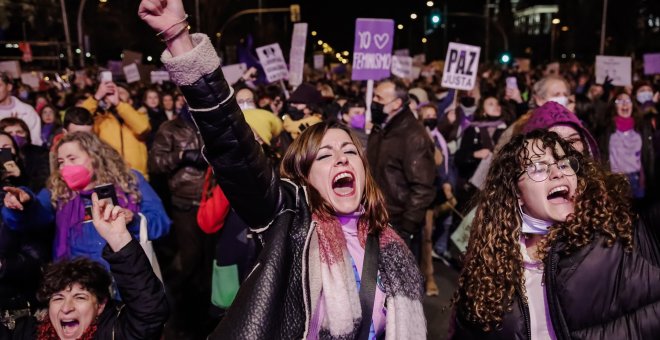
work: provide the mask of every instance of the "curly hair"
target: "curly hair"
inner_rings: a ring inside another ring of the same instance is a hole
[[[525,135],[520,135],[504,146],[491,165],[484,188],[480,194],[463,269],[459,277],[458,289],[452,300],[460,314],[469,322],[488,332],[500,328],[505,314],[511,312],[516,292],[525,299],[524,266],[519,244],[522,221],[519,211],[517,194],[519,190],[517,184],[520,172],[529,162],[528,144],[539,141],[544,149],[551,148],[555,159],[571,156],[578,160],[577,187],[574,202],[574,213],[570,214],[565,222],[554,224],[549,233],[538,245],[538,257],[544,260],[550,247],[559,241],[566,245],[559,254],[567,255],[590,243],[595,237],[600,236],[608,247],[618,241],[622,243],[628,251],[632,250],[632,233],[633,215],[629,201],[630,189],[624,177],[607,171],[590,158],[581,155],[555,133],[537,129]],[[558,144],[567,154],[559,158],[556,148]]]
[[[280,173],[281,177],[290,179],[295,182],[305,185],[309,193],[310,207],[313,213],[326,217],[333,215],[334,210],[327,201],[323,199],[318,191],[309,183],[308,178],[311,167],[321,146],[321,142],[327,131],[331,129],[339,129],[347,133],[355,146],[365,169],[365,189],[362,201],[365,211],[361,218],[367,221],[371,232],[375,230],[383,230],[387,225],[389,219],[386,208],[384,198],[369,169],[367,161],[358,138],[345,126],[335,122],[323,122],[308,127],[303,132],[289,147],[280,164]]]
[[[101,141],[95,134],[84,132],[75,132],[64,135],[57,143],[55,149],[56,151],[51,153],[51,158],[50,162],[51,170],[51,175],[47,184],[48,189],[51,190],[51,203],[56,207],[69,201],[77,194],[67,186],[60,173],[60,169],[57,161],[59,148],[66,143],[76,142],[83,152],[87,153],[91,159],[94,171],[92,182],[97,184],[112,183],[119,186],[128,197],[125,197],[136,203],[140,202],[141,198],[138,186],[137,179],[119,153],[109,145]]]
[[[94,261],[87,258],[80,257],[69,260],[62,260],[51,264],[45,269],[43,281],[37,293],[38,300],[44,303],[49,301],[52,295],[77,284],[94,295],[100,303],[106,301],[110,298],[110,286],[112,281],[110,275],[102,265]]]

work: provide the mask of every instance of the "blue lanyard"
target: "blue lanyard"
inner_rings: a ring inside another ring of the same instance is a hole
[[[349,256],[350,257],[353,270],[357,286],[358,294],[360,289],[361,283],[361,279],[356,265],[350,253]],[[373,321],[373,316],[372,318],[369,335],[369,340],[376,340],[376,336]]]

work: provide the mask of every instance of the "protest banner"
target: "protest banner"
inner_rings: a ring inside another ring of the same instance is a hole
[[[141,64],[142,60],[142,53],[137,52],[129,50],[123,50],[122,53],[122,65],[125,66],[135,63],[136,64]]]
[[[132,63],[123,67],[124,74],[126,79],[127,83],[131,83],[140,81],[140,73],[136,63]]]
[[[306,42],[307,32],[307,23],[296,23],[293,29],[289,63],[289,83],[294,87],[299,85],[302,83],[303,77],[304,62]]]
[[[413,79],[412,68],[413,58],[408,56],[404,56],[394,55],[392,59],[391,73],[398,77],[409,79]]]
[[[235,64],[222,66],[222,70],[226,80],[228,84],[233,84],[240,79],[247,69],[246,63],[238,63],[240,64]]]
[[[629,57],[607,56],[596,56],[596,62],[595,66],[596,80],[596,84],[604,84],[606,76],[612,79],[612,84],[616,86],[628,86],[632,84],[632,59]]]
[[[352,76],[352,80],[379,80],[390,76],[390,70],[391,66],[394,29],[394,21],[390,19],[375,19],[359,18],[356,20],[355,39],[353,53]]]
[[[271,83],[288,78],[288,69],[279,44],[277,42],[269,45],[263,46],[256,49],[259,60],[266,74],[267,81]]]
[[[110,60],[107,63],[107,69],[111,72],[114,79],[118,79],[119,78],[123,75],[123,71],[122,67],[124,66],[122,61],[118,61]]]
[[[323,70],[324,68],[324,54],[315,54],[313,58],[314,69],[319,70]]]
[[[39,90],[40,82],[44,75],[40,72],[26,72],[21,74],[20,78],[22,83],[27,85],[31,87],[33,91],[37,91]]]
[[[152,84],[162,84],[163,82],[170,81],[169,71],[151,71],[150,74],[150,80]]]
[[[644,74],[647,75],[651,75],[660,74],[660,53],[648,53],[643,55],[644,67]]]
[[[1,61],[0,64],[0,73],[7,73],[12,79],[16,79],[20,77],[21,73],[21,69],[19,61],[15,60],[10,60],[12,61]]]
[[[444,65],[444,70],[441,83],[443,87],[464,90],[471,90],[476,84],[477,71],[479,63],[480,47],[469,45],[450,42],[448,47],[447,54]]]
[[[394,50],[393,55],[398,56],[410,56],[410,54],[409,49],[405,48],[406,49],[400,49]]]

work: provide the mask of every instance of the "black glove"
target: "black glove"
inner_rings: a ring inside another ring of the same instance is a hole
[[[187,166],[191,166],[196,168],[203,169],[207,168],[208,164],[205,159],[204,159],[200,150],[184,150],[181,159],[182,164]]]

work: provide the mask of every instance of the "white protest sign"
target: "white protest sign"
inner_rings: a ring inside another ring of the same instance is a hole
[[[402,78],[412,79],[412,68],[413,58],[408,56],[395,55],[392,57],[391,72],[396,76]]]
[[[469,45],[450,42],[447,53],[441,85],[446,88],[450,88],[462,90],[470,90],[475,86],[480,53],[480,47]]]
[[[7,73],[12,79],[16,79],[20,77],[21,75],[21,69],[19,61],[15,60],[11,60],[13,61],[4,61],[0,62],[0,73]]]
[[[322,54],[315,54],[313,58],[314,69],[319,70],[323,70],[324,68],[324,55]]]
[[[21,74],[21,82],[29,86],[34,90],[38,90],[40,82],[40,81],[43,77],[42,73],[40,72],[27,72]]]
[[[296,23],[293,29],[289,64],[290,68],[289,73],[289,83],[294,87],[302,84],[303,76],[304,62],[306,42],[307,32],[307,23]]]
[[[407,49],[400,49],[394,50],[393,54],[397,56],[409,56],[410,54],[409,49],[405,48]]]
[[[275,82],[287,78],[288,74],[288,69],[279,44],[275,43],[269,45],[263,46],[256,49],[260,62],[266,74],[268,82]]]
[[[133,63],[123,67],[124,74],[126,79],[127,83],[131,83],[135,82],[140,81],[140,75],[139,70],[137,66],[137,64]]]
[[[170,76],[168,71],[151,71],[150,74],[150,79],[152,84],[162,84],[163,82],[170,81]]]
[[[416,65],[424,65],[426,62],[426,55],[424,54],[418,54],[413,57],[413,63]]]
[[[247,67],[245,63],[240,63],[238,64],[234,64],[222,66],[222,71],[228,84],[233,84],[237,82],[243,75],[247,71]]]
[[[612,84],[616,86],[628,86],[632,84],[631,73],[632,75],[632,59],[629,57],[601,56],[596,56],[595,72],[596,74],[596,84],[602,84],[605,82],[605,78],[608,77],[612,79]]]

